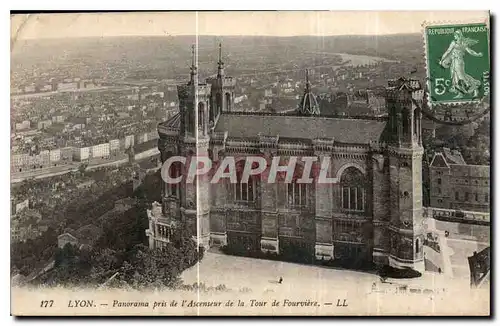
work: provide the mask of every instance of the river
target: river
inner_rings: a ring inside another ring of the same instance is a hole
[[[345,53],[324,52],[318,51],[309,52],[309,53],[326,55],[339,56],[341,57],[343,62],[348,62],[344,65],[351,66],[357,66],[373,64],[381,62],[392,62],[396,63],[398,61],[385,58],[381,57],[365,55],[361,55]]]

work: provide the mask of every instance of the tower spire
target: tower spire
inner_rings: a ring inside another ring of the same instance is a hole
[[[222,77],[224,73],[224,64],[222,60],[222,45],[223,44],[219,43],[219,47],[218,62],[218,77]]]
[[[219,52],[218,63],[221,64],[222,62],[222,45],[223,44],[219,43]]]
[[[193,43],[192,48],[192,57],[191,72],[191,80],[194,84],[194,77],[197,73],[196,61],[195,54],[195,46]]]
[[[310,87],[309,76],[308,69],[306,69],[306,85],[305,92],[309,92],[310,91]]]
[[[301,99],[298,108],[298,113],[302,115],[320,115],[319,105],[315,96],[311,91],[311,87],[309,79],[309,73],[307,68],[306,70],[306,86],[304,90],[304,94]]]

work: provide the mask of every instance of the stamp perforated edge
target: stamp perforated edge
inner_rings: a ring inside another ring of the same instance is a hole
[[[424,64],[425,68],[426,75],[425,84],[428,89],[429,87],[429,72],[427,52],[427,38],[426,29],[427,27],[436,26],[464,25],[473,24],[485,24],[490,38],[490,23],[491,15],[489,11],[485,11],[487,12],[487,17],[483,18],[472,19],[462,20],[448,20],[428,21],[424,21],[421,25],[422,29],[421,30],[423,41]],[[478,100],[472,101],[471,100],[465,101],[457,101],[443,102],[433,105],[445,106],[455,106],[465,104],[473,104],[480,105],[485,103],[486,96]],[[427,105],[431,110],[433,106],[431,101],[430,95],[426,97]],[[489,53],[488,58],[490,62],[489,66],[491,70],[491,56]],[[488,51],[491,51],[490,41],[489,39],[488,46]],[[430,92],[429,88],[427,92]]]

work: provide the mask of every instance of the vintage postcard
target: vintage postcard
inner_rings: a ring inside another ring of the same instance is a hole
[[[213,12],[16,14],[11,17],[11,314],[20,316],[490,316],[490,201],[490,27],[488,11],[385,12],[367,11],[311,11],[229,12]]]

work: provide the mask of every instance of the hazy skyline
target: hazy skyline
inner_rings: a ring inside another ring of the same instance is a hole
[[[174,12],[104,13],[77,13],[45,14],[15,15],[11,16],[11,37],[21,40],[30,39],[86,37],[135,36],[172,36],[189,35],[236,36],[240,35],[257,36],[294,36],[375,35],[421,33],[423,21],[434,21],[487,20],[489,13],[485,11],[278,11],[262,11],[258,12],[244,11],[232,11],[230,12]]]

